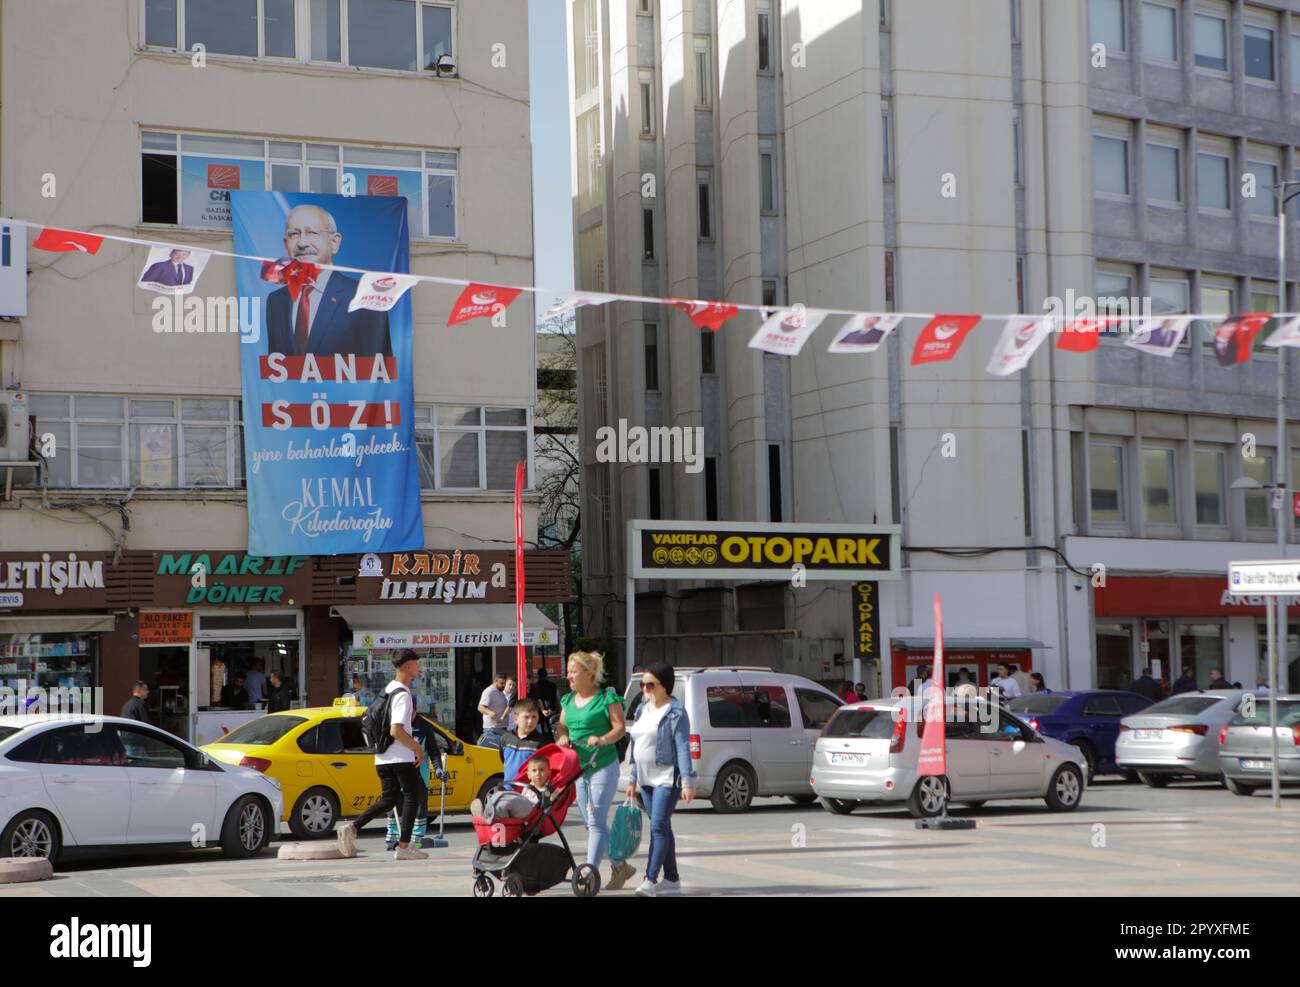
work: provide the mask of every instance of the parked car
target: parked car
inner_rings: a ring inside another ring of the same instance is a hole
[[[921,700],[905,697],[848,704],[835,714],[816,743],[812,785],[828,811],[847,815],[863,803],[903,803],[915,818],[938,816],[943,800],[979,807],[989,800],[1043,798],[1052,811],[1072,811],[1078,807],[1086,786],[1086,761],[1078,748],[1036,732],[1007,710],[980,698],[947,701],[945,716],[946,778],[917,774],[923,727]]]
[[[362,706],[352,697],[341,697],[331,706],[270,713],[244,725],[202,749],[223,762],[251,768],[277,780],[284,792],[284,818],[296,838],[303,839],[330,837],[339,818],[358,815],[380,798],[381,786],[375,769],[373,751],[365,745],[361,729]],[[474,798],[483,798],[502,781],[503,768],[499,750],[465,744],[422,712],[423,728],[440,734],[439,747],[448,752],[446,807],[448,813],[468,812]],[[438,813],[442,797],[439,780],[431,774],[427,801],[431,815]]]
[[[1271,788],[1272,748],[1269,726],[1270,716],[1270,699],[1258,696],[1251,710],[1238,712],[1220,729],[1218,756],[1226,787],[1236,795],[1250,796],[1257,788]],[[1283,785],[1300,785],[1300,695],[1278,696],[1277,727],[1279,783]]]
[[[709,799],[717,812],[746,812],[756,796],[787,796],[801,804],[811,804],[817,799],[809,780],[814,746],[822,728],[843,702],[831,692],[809,679],[763,667],[676,667],[673,693],[686,707],[691,728],[691,754],[696,763],[698,795]],[[639,689],[640,675],[630,682],[626,694],[630,699]]]
[[[1026,721],[1031,728],[1042,734],[1062,741],[1078,748],[1085,758],[1089,784],[1097,774],[1126,773],[1115,762],[1115,745],[1123,716],[1135,714],[1153,704],[1150,698],[1131,692],[1112,690],[1091,690],[1087,691],[1060,691],[1022,695],[1006,704],[1010,711]]]
[[[1119,738],[1116,743],[1116,762],[1120,767],[1136,770],[1141,780],[1150,787],[1165,787],[1174,777],[1183,776],[1218,780],[1222,777],[1217,740],[1221,728],[1233,717],[1246,691],[1226,689],[1189,692],[1169,697],[1121,721]]]
[[[171,734],[134,720],[57,713],[0,717],[0,856],[47,858],[55,862],[72,852],[111,848],[220,845],[227,857],[251,857],[269,844],[283,807],[278,783],[254,770],[225,766]]]

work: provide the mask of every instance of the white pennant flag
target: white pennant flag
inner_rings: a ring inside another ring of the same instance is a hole
[[[851,317],[827,349],[830,353],[873,353],[881,346],[888,334],[902,322],[904,316],[884,314],[864,314]]]
[[[1134,323],[1132,335],[1125,344],[1148,354],[1164,357],[1172,356],[1184,337],[1188,327],[1195,319],[1189,316],[1162,316],[1138,320]]]
[[[824,310],[806,309],[800,304],[791,308],[782,309],[765,321],[749,343],[749,347],[780,355],[793,356],[798,354],[808,339],[828,315]]]
[[[1048,317],[1027,318],[1023,317],[1012,317],[1007,321],[986,367],[986,372],[999,376],[1007,376],[1023,369],[1033,354],[1049,335],[1052,327],[1052,319]]]
[[[1264,341],[1264,346],[1275,347],[1295,347],[1300,346],[1300,315],[1286,320]]]
[[[618,300],[620,296],[612,294],[600,293],[585,293],[581,294],[569,294],[561,296],[562,300],[558,303],[546,309],[544,313],[544,318],[551,318],[571,312],[581,307],[599,305]]]
[[[368,272],[362,275],[355,293],[347,308],[349,312],[364,308],[379,311],[389,311],[411,287],[418,283],[418,278],[408,275],[380,272]]]
[[[138,287],[163,294],[183,295],[192,293],[211,256],[207,251],[165,246],[151,246],[145,266],[137,282]]]

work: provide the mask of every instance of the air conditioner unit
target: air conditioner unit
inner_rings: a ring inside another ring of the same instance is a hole
[[[29,460],[29,437],[28,400],[25,392],[11,391],[0,391],[0,461],[21,461],[25,462]]]

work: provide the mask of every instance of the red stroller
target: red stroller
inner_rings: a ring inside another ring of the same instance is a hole
[[[534,894],[570,879],[575,896],[594,897],[600,890],[600,874],[589,864],[578,865],[562,829],[566,814],[576,799],[576,784],[582,773],[577,751],[550,743],[536,753],[547,758],[551,766],[550,781],[555,793],[548,804],[536,806],[526,818],[501,818],[489,824],[480,815],[472,818],[479,845],[473,860],[474,881],[473,890],[476,897],[490,897],[494,892],[493,875],[502,882],[502,895],[515,897]],[[529,789],[526,762],[520,768],[514,781],[504,783],[502,788]],[[551,834],[559,835],[561,846],[540,841]]]

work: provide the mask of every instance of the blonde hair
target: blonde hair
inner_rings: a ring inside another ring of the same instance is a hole
[[[598,652],[574,651],[568,657],[568,661],[577,663],[581,667],[592,675],[596,684],[599,685],[605,681],[606,675],[604,656]]]

